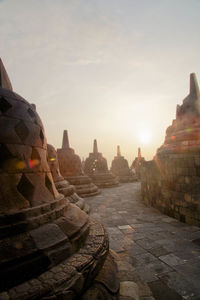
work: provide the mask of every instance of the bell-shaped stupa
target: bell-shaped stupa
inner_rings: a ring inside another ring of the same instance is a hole
[[[115,156],[113,162],[112,160],[111,168],[111,172],[118,177],[119,181],[122,182],[131,182],[135,180],[136,180],[135,174],[130,170],[128,163],[128,162],[121,154],[120,147],[118,144],[117,149],[117,156]]]
[[[136,157],[135,158],[131,166],[131,171],[132,169],[135,174],[136,174],[136,178],[140,180],[141,176],[141,170],[142,164],[145,160],[144,156],[143,158],[141,153],[141,149],[139,146],[138,151],[138,156]]]
[[[47,147],[44,129],[40,118],[35,109],[34,105],[29,104],[26,100],[12,91],[10,81],[0,60],[0,184],[0,299],[16,299],[20,300],[41,299],[45,300],[56,299],[89,299],[88,294],[91,295],[92,291],[105,294],[106,299],[117,299],[117,294],[119,287],[119,282],[116,275],[117,269],[112,255],[109,251],[108,238],[106,232],[101,224],[90,219],[88,215],[75,205],[70,203],[63,195],[59,194],[54,184],[47,160]]]
[[[176,119],[172,121],[172,125],[167,128],[164,142],[158,150],[152,161],[148,161],[142,166],[141,181],[141,192],[143,199],[147,204],[155,207],[167,214],[191,225],[200,226],[200,94],[196,76],[193,72],[190,76],[190,89],[189,94],[183,101],[182,105],[177,105],[176,114]]]
[[[183,101],[183,105],[177,105],[176,114],[176,119],[172,121],[172,125],[167,128],[165,138],[164,144],[157,150],[157,155],[163,155],[173,153],[196,152],[200,151],[200,94],[196,76],[193,72],[190,76],[190,89],[189,94]]]
[[[81,196],[82,197],[88,197],[93,196],[99,194],[99,190],[97,186],[93,183],[91,178],[90,178],[83,172],[81,160],[79,156],[75,154],[75,153],[74,149],[70,148],[68,134],[67,130],[64,130],[63,134],[63,138],[62,147],[63,148],[57,149],[57,154],[60,170],[61,175],[68,181],[73,185],[75,186],[77,194]]]
[[[89,213],[89,207],[85,202],[85,200],[77,195],[75,187],[69,183],[66,179],[64,179],[60,172],[57,156],[57,153],[55,149],[52,145],[48,144],[47,143],[48,161],[48,162],[52,175],[55,185],[59,193],[63,194],[70,202],[76,204],[79,208],[83,209],[86,213]]]
[[[102,153],[98,152],[97,142],[95,138],[93,146],[93,152],[89,153],[89,157],[85,160],[84,170],[86,174],[91,177],[93,181],[98,187],[103,187],[101,188],[115,186],[119,183],[117,178],[112,172],[108,170],[107,161],[102,155]]]

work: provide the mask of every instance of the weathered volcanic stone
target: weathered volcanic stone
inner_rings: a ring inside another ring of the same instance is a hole
[[[63,195],[59,194],[54,184],[47,160],[47,147],[44,129],[41,121],[33,105],[29,104],[26,100],[10,90],[0,87],[0,124],[1,128],[0,135],[0,299],[10,299],[21,300],[40,299],[44,300],[51,299],[70,299],[75,300],[82,299],[83,294],[93,285],[99,273],[103,272],[107,273],[107,262],[109,255],[109,243],[107,234],[101,224],[90,219],[87,214],[66,199]],[[113,297],[113,282],[109,283],[110,278],[106,277],[106,299],[110,299],[110,295]],[[117,270],[113,268],[112,281],[118,282]],[[114,299],[117,299],[118,287],[114,295]]]
[[[142,167],[142,195],[146,203],[156,207],[165,213],[189,224],[200,226],[200,94],[195,74],[190,74],[190,91],[188,96],[183,100],[183,104],[177,106],[176,117],[171,126],[167,128],[164,144],[157,150],[154,160],[144,163]]]
[[[57,149],[57,155],[59,163],[60,168],[60,172],[63,177],[73,185],[75,186],[77,194],[81,196],[82,197],[88,197],[93,196],[99,194],[99,191],[97,187],[92,181],[83,171],[81,161],[79,156],[75,154],[74,150],[69,146],[69,141],[68,134],[67,130],[64,130],[62,147],[61,149]]]
[[[85,173],[89,175],[97,186],[100,187],[105,188],[103,187],[117,186],[118,184],[118,180],[116,176],[111,172],[108,169],[107,163],[106,159],[102,156],[102,153],[99,153],[98,150],[97,146],[97,142],[98,141],[94,140],[93,151],[93,153],[89,153],[89,157],[85,160],[84,169]]]
[[[142,158],[141,152],[141,148],[138,148],[138,156],[136,157],[135,158],[131,166],[131,169],[134,170],[135,173],[138,180],[139,179],[140,181],[141,175],[141,170],[142,164],[145,160],[143,156]]]
[[[121,157],[120,146],[117,146],[117,156],[115,156],[113,162],[112,160],[111,168],[111,172],[118,177],[119,181],[122,182],[131,182],[136,180],[136,178],[135,174],[131,171],[129,167],[128,162],[122,155]]]
[[[63,194],[70,202],[76,204],[79,208],[84,210],[87,213],[89,213],[89,206],[86,204],[84,199],[80,197],[76,194],[76,190],[74,186],[69,184],[69,182],[65,179],[63,177],[60,173],[59,167],[56,150],[55,149],[52,145],[48,144],[47,143],[48,161],[48,162],[52,175],[55,185],[59,193]]]

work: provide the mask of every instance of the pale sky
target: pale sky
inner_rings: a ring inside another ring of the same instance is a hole
[[[92,150],[93,139],[97,138],[99,151],[107,158],[109,163],[116,154],[116,146],[120,144],[122,153],[131,163],[137,154],[137,147],[141,147],[143,156],[148,160],[153,157],[158,147],[163,143],[166,129],[175,117],[176,105],[180,104],[189,91],[189,73],[195,72],[199,82],[200,74],[200,0],[0,0],[0,54],[8,73],[15,91],[25,98],[31,103],[35,103],[44,125],[48,142],[57,148],[61,147],[63,130],[67,129],[69,133],[70,143],[80,157],[87,157]],[[146,138],[146,143],[141,140]]]

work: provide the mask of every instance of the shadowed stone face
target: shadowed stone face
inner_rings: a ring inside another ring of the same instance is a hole
[[[12,91],[0,88],[0,125],[1,129],[0,134],[0,186],[1,191],[0,196],[0,213],[6,213],[16,211],[23,208],[32,207],[54,200],[58,195],[54,185],[47,161],[46,154],[47,148],[43,125],[37,113],[27,101]]]

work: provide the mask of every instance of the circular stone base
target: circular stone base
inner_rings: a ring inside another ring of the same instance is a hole
[[[114,258],[111,252],[109,252],[108,237],[102,224],[90,219],[90,230],[83,247],[80,248],[78,252],[72,255],[67,259],[43,273],[39,276],[14,287],[7,291],[0,293],[0,298],[9,300],[13,299],[18,300],[26,300],[35,299],[48,300],[52,299],[57,300],[61,299],[80,300],[92,299],[97,300],[99,295],[103,292],[104,298],[101,299],[118,299],[119,287],[119,280],[117,268]]]
[[[82,197],[89,197],[94,196],[99,194],[100,192],[97,186],[93,183],[91,178],[90,178],[86,175],[78,176],[71,176],[66,178],[71,184],[75,186],[77,194]]]

